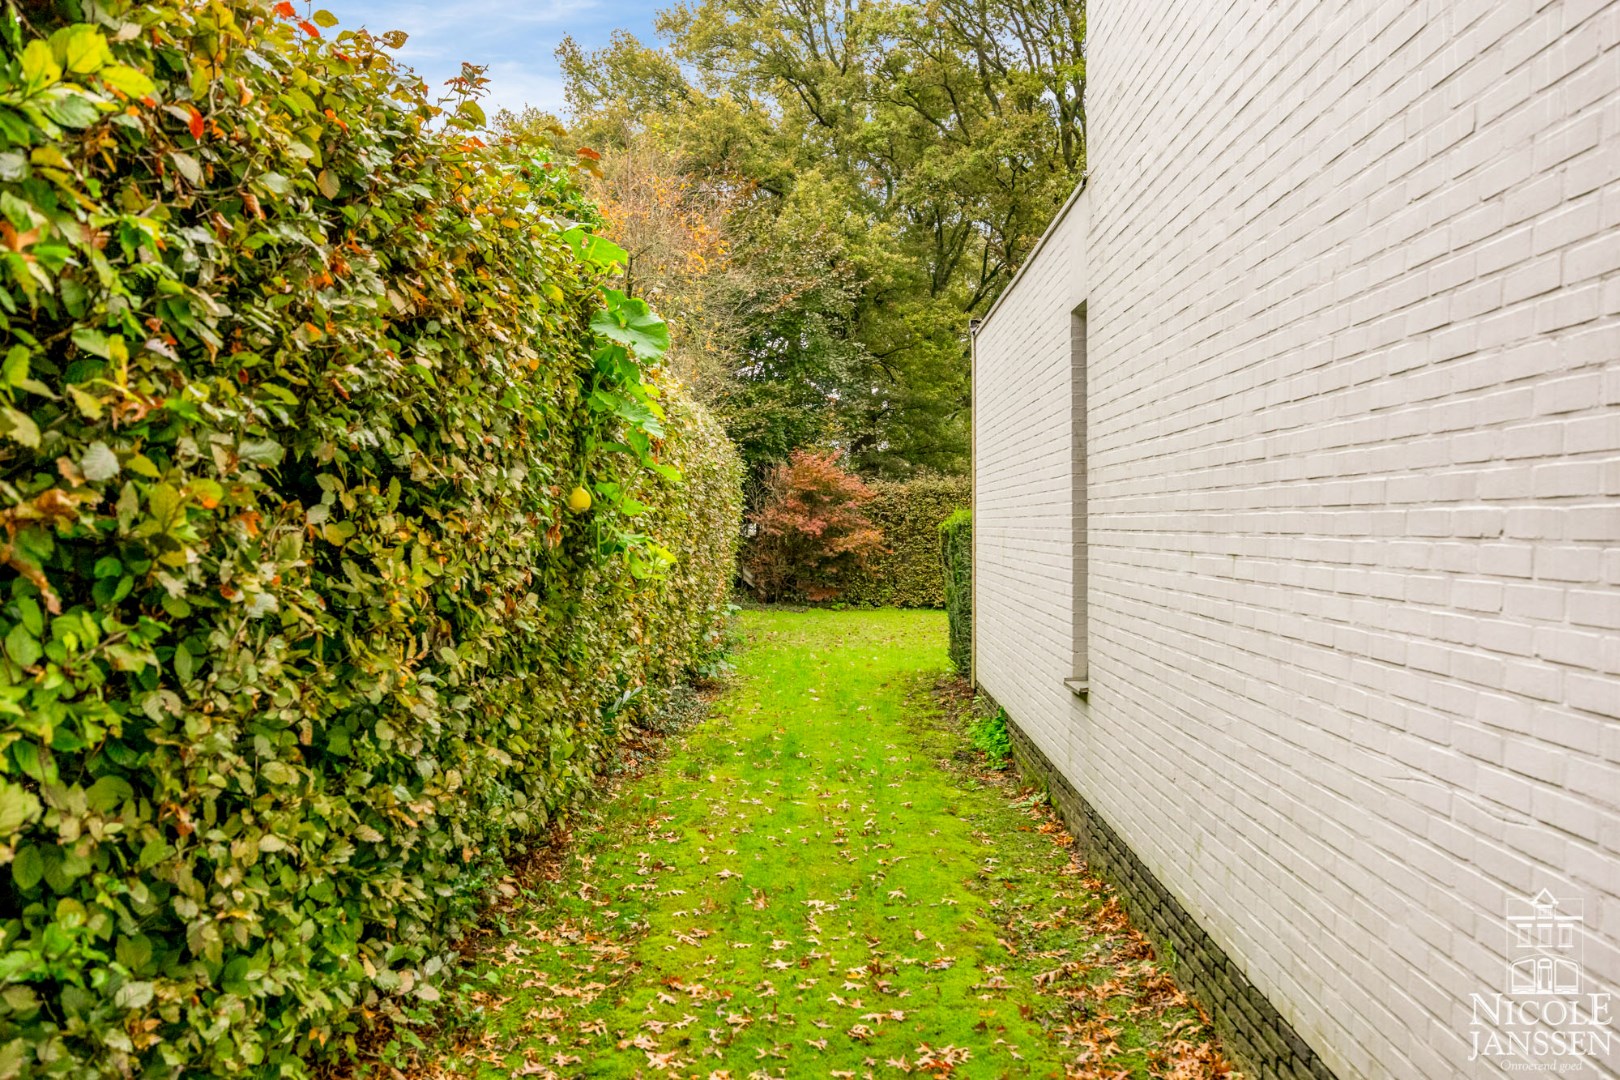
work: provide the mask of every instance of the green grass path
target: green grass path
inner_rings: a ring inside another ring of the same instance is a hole
[[[482,1025],[446,1031],[418,1062],[418,1076],[899,1076],[909,1072],[984,1076],[1083,1076],[1218,1075],[1171,1069],[1214,1058],[1207,1032],[1066,848],[1067,839],[1033,800],[971,768],[961,733],[944,724],[933,690],[946,669],[944,618],[938,612],[746,612],[738,671],[705,720],[673,741],[667,758],[579,822],[559,865],[502,913],[474,963]]]

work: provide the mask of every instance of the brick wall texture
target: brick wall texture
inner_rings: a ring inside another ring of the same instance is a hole
[[[1174,895],[1014,722],[1009,724],[1014,759],[1025,778],[1044,788],[1075,837],[1090,869],[1114,882],[1135,925],[1151,939],[1161,960],[1169,962],[1182,987],[1211,1012],[1228,1058],[1237,1061],[1253,1080],[1335,1080],[1330,1069],[1246,975],[1243,965],[1233,960],[1184,909]]]
[[[1584,904],[1583,975],[1588,991],[1620,989],[1620,1],[1591,0],[1093,0],[1088,48],[1089,182],[975,336],[976,676],[1093,811],[1338,1077],[1500,1076],[1496,1062],[1470,1060],[1471,995],[1504,991],[1505,906],[1542,888]],[[1087,582],[1075,581],[1075,432],[1086,442]],[[1077,593],[1084,595],[1091,692],[1072,695]],[[1082,396],[1070,358],[1071,311],[1086,302],[1088,371]],[[1583,1076],[1620,1076],[1614,1053],[1587,1055]]]

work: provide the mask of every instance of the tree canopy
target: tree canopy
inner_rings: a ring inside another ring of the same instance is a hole
[[[987,310],[1084,171],[1084,0],[929,0],[704,0],[676,5],[659,15],[657,46],[621,32],[603,49],[587,53],[570,40],[560,48],[572,116],[567,139],[601,150],[605,207],[634,204],[654,173],[682,211],[710,223],[709,252],[697,263],[667,246],[632,287],[661,295],[664,309],[686,311],[687,376],[719,410],[747,459],[758,468],[801,445],[833,444],[864,474],[897,476],[965,468],[968,448],[968,319]],[[665,229],[682,215],[665,209],[649,216]]]

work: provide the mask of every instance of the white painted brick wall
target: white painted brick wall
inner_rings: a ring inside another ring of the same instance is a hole
[[[1585,901],[1588,988],[1620,989],[1620,2],[1612,0],[1093,0],[1089,14],[1090,185],[977,335],[976,384],[977,676],[1341,1077],[1498,1076],[1469,1057],[1469,994],[1501,990],[1505,903],[1544,887]],[[1062,687],[1072,657],[1069,312],[1083,299],[1089,310],[1090,701]],[[1620,1076],[1617,1061],[1590,1059],[1583,1075]]]
[[[1073,525],[1071,314],[1085,297],[1085,239],[1088,229],[1087,196],[1072,201],[1063,217],[1054,223],[1040,258],[1029,265],[975,340],[975,661],[981,682],[1004,673],[1017,683],[1026,673],[1055,684],[1055,693],[1070,696],[1060,681],[1072,674]],[[1072,770],[1080,766],[1063,737],[1067,713],[1024,707],[1016,685],[998,697],[1041,742],[1056,766]],[[1033,683],[1029,702],[1053,696],[1054,686]]]

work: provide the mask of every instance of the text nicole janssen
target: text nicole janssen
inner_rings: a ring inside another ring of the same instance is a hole
[[[1471,1059],[1513,1056],[1531,1058],[1611,1054],[1613,1035],[1611,993],[1601,992],[1570,998],[1517,998],[1503,994],[1472,994]]]

